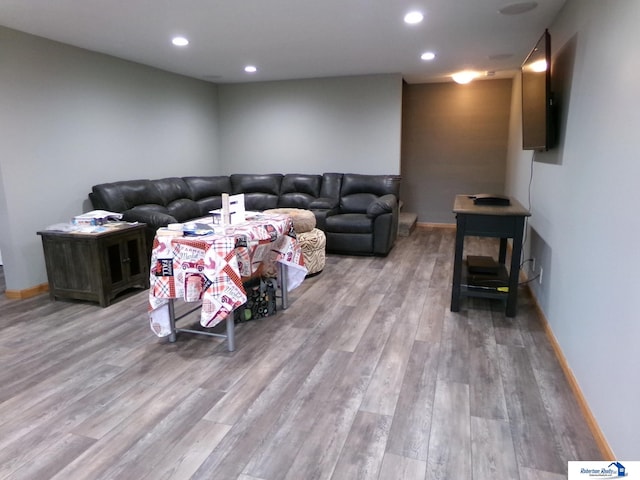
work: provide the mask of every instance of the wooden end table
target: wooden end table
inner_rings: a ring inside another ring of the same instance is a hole
[[[100,306],[107,307],[119,293],[134,287],[149,289],[149,261],[146,245],[145,224],[130,224],[122,222],[104,226],[106,230],[96,233],[86,233],[49,230],[36,232],[42,239],[51,300],[66,298],[99,302]]]

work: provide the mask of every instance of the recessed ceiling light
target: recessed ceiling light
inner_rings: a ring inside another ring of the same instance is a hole
[[[417,24],[421,22],[423,20],[424,16],[421,12],[417,11],[413,11],[408,13],[407,13],[404,18],[405,23],[410,24]]]
[[[187,46],[189,43],[188,39],[185,39],[187,38],[181,36],[177,36],[172,39],[172,44],[176,46]]]
[[[421,59],[427,61],[429,61],[435,59],[436,56],[435,53],[428,51],[430,52],[425,52],[421,55]]]
[[[257,72],[257,68],[255,66],[251,65],[247,65],[246,67],[245,65],[244,71],[248,73],[253,73]]]
[[[533,1],[527,2],[521,2],[508,5],[499,9],[498,12],[504,15],[516,15],[526,13],[538,7],[538,3]]]

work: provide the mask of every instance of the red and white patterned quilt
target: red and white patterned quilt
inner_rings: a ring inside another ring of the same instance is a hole
[[[278,272],[276,262],[282,263],[287,270],[287,290],[292,290],[301,284],[307,272],[290,216],[278,214],[254,214],[247,222],[225,227],[225,233],[193,237],[178,237],[155,235],[151,261],[149,301],[150,326],[156,335],[162,337],[171,334],[167,299],[182,299],[188,302],[202,301],[200,324],[205,327],[212,327],[226,318],[233,310],[246,302],[247,298],[242,283],[243,278],[265,274],[273,276]]]

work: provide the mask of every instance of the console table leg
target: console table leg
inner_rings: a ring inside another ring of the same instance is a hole
[[[450,311],[454,312],[458,312],[460,307],[461,283],[462,275],[462,265],[464,241],[466,222],[465,217],[461,215],[457,215],[457,224],[456,233],[453,275],[452,289]]]
[[[511,259],[509,282],[509,290],[507,298],[506,313],[506,317],[515,317],[516,315],[519,278],[520,256],[521,258],[524,223],[524,218],[518,219],[518,220],[518,222],[514,232]]]
[[[506,238],[500,238],[499,254],[498,261],[499,263],[504,265],[506,261],[507,245],[508,239]]]

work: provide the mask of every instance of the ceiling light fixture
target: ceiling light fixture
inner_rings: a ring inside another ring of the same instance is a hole
[[[480,73],[475,71],[465,70],[466,71],[457,72],[451,76],[454,81],[459,84],[467,84],[469,83],[480,75]]]
[[[547,69],[547,63],[545,59],[541,59],[539,60],[534,62],[529,65],[528,66],[529,69],[534,72],[538,73],[545,72]]]
[[[183,46],[187,46],[189,43],[188,39],[184,37],[180,36],[179,36],[172,38],[172,43],[173,45],[182,47]]]
[[[407,13],[404,18],[405,23],[413,25],[413,24],[417,24],[421,22],[423,20],[424,16],[421,12],[417,11],[414,11]]]
[[[538,3],[534,1],[529,1],[527,2],[521,2],[508,5],[499,9],[498,12],[504,15],[517,15],[525,13],[537,8]]]
[[[421,59],[427,61],[429,61],[435,59],[436,56],[435,53],[428,51],[430,52],[425,52],[421,55]]]
[[[257,68],[255,66],[251,65],[247,65],[246,67],[245,65],[244,71],[247,73],[253,73],[257,72]]]

